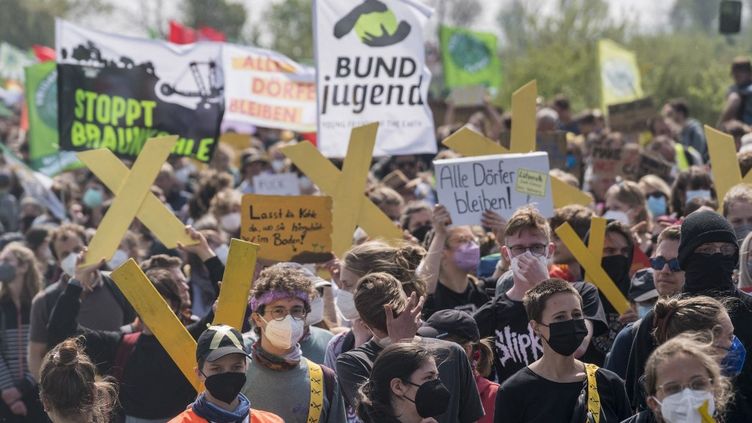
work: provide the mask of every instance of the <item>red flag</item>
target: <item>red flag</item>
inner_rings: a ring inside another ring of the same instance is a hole
[[[53,61],[55,60],[55,50],[49,47],[42,45],[38,45],[36,44],[31,47],[35,55],[40,62]]]
[[[317,145],[317,133],[315,132],[312,132],[308,133],[304,133],[300,134],[302,139],[306,140],[310,142],[315,146]]]
[[[196,42],[198,40],[198,36],[197,32],[193,29],[189,27],[183,25],[175,21],[171,20],[169,22],[169,33],[168,40],[173,43],[178,44],[188,44]]]
[[[206,26],[199,29],[199,38],[202,40],[214,41],[223,42],[227,40],[225,34],[211,27]]]
[[[650,259],[647,256],[639,247],[639,245],[635,244],[633,250],[633,258],[629,274],[631,278],[637,271],[642,269],[651,267]]]

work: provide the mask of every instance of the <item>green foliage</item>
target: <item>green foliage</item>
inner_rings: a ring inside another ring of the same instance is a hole
[[[272,37],[270,48],[302,62],[313,63],[313,28],[312,7],[311,0],[284,0],[270,6],[265,13],[263,21]]]
[[[224,0],[184,0],[183,8],[184,18],[184,23],[190,27],[197,28],[208,26],[216,29],[224,33],[230,41],[237,41],[241,40],[242,34],[242,30],[246,20],[247,12],[244,5],[241,3]]]

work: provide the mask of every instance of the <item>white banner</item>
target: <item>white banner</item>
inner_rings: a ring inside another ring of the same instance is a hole
[[[225,44],[223,48],[222,58],[225,77],[225,110],[223,125],[230,125],[235,122],[273,128],[286,129],[303,132],[316,132],[316,103],[315,70],[311,67],[300,65],[282,54],[264,49]]]
[[[494,155],[434,161],[436,188],[439,203],[445,206],[449,211],[454,225],[479,225],[484,210],[491,210],[508,219],[519,207],[529,204],[533,205],[546,217],[553,216],[553,210],[548,154],[544,152],[525,154]]]
[[[327,157],[345,157],[351,129],[375,121],[380,122],[374,156],[435,153],[437,149],[432,115],[427,99],[431,74],[425,64],[423,27],[433,10],[413,0],[370,0],[363,2],[335,0],[314,0],[314,29],[316,52],[318,104],[318,147]]]

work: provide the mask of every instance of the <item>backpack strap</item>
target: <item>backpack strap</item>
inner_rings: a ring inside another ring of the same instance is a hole
[[[118,383],[122,382],[124,367],[133,351],[138,340],[142,332],[138,332],[128,333],[123,336],[119,344],[116,352],[115,359],[112,369],[110,370],[110,374],[116,379]]]
[[[586,423],[599,423],[601,410],[600,398],[597,387],[596,372],[598,370],[598,366],[594,364],[586,363],[585,368],[587,376],[587,388],[588,392],[587,407],[587,418]]]
[[[310,380],[310,399],[308,415],[306,422],[309,423],[318,423],[323,407],[323,387],[324,379],[322,367],[310,360],[305,359],[308,367]]]
[[[326,394],[326,398],[329,404],[333,404],[334,389],[336,382],[336,375],[334,371],[328,367],[322,365],[321,368],[323,372],[325,393]]]

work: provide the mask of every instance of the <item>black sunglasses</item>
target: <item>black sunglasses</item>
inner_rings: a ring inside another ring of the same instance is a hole
[[[677,258],[672,258],[674,259],[667,260],[662,256],[658,256],[654,258],[650,258],[651,267],[655,270],[662,270],[667,263],[671,272],[677,272],[681,271],[681,269]]]

